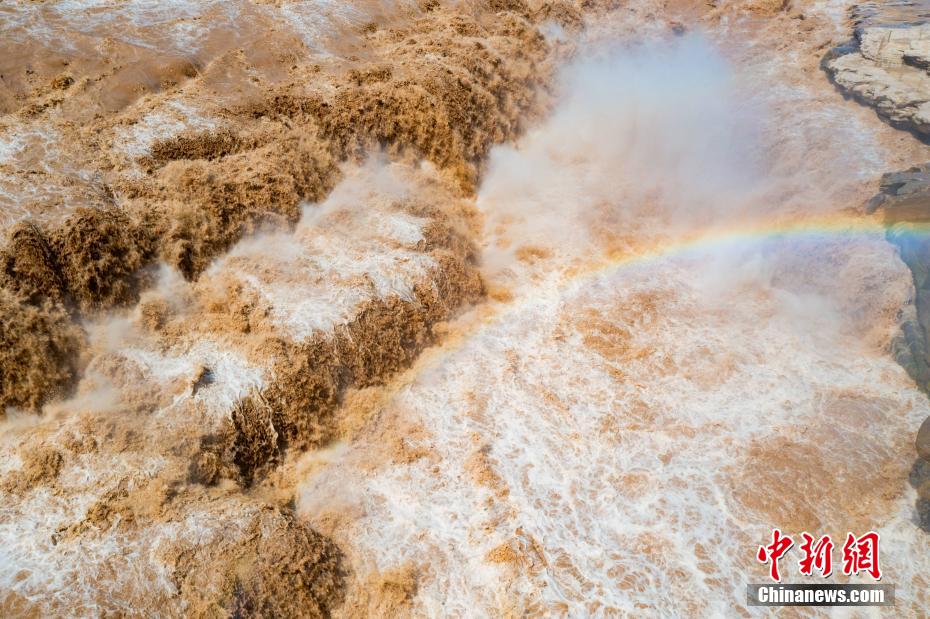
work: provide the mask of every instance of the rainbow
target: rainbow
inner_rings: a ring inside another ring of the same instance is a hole
[[[717,250],[730,246],[745,247],[764,243],[789,241],[818,242],[840,238],[859,239],[863,238],[884,239],[887,234],[903,234],[930,237],[930,222],[902,223],[889,227],[881,216],[842,212],[824,216],[748,221],[724,227],[703,229],[677,237],[646,242],[606,255],[603,259],[593,261],[587,266],[568,272],[554,290],[558,294],[564,293],[566,289],[615,275],[624,270]],[[531,295],[493,306],[474,321],[463,325],[458,333],[450,333],[444,343],[422,357],[402,382],[406,384],[425,369],[434,367],[473,338],[537,300],[536,296]]]
[[[578,279],[591,279],[644,263],[658,262],[692,254],[706,253],[727,246],[748,246],[754,244],[788,241],[817,241],[829,238],[882,238],[886,236],[930,237],[930,221],[920,222],[902,222],[889,225],[879,215],[867,216],[860,213],[840,213],[820,217],[750,221],[728,226],[703,229],[677,237],[645,243],[607,256],[605,261],[592,268],[580,270],[569,277],[565,284]]]

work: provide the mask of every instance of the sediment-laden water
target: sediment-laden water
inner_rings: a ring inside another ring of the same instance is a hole
[[[883,217],[864,211],[882,173],[928,159],[928,148],[836,91],[818,65],[830,48],[848,40],[857,14],[845,3],[656,4],[645,0],[626,4],[504,2],[328,5],[308,2],[195,4],[15,3],[1,9],[4,44],[19,51],[5,63],[0,128],[2,383],[6,414],[0,438],[0,609],[4,615],[327,616],[756,616],[762,610],[746,607],[745,585],[768,577],[755,555],[775,526],[793,535],[880,531],[884,582],[896,584],[897,615],[925,614],[930,545],[914,511],[914,436],[930,405],[893,354],[915,312],[913,276],[885,235]],[[799,580],[796,564],[782,563],[789,580]]]

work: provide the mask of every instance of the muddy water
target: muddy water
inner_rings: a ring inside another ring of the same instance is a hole
[[[930,544],[915,523],[907,475],[914,461],[913,434],[930,406],[887,352],[912,293],[910,276],[876,222],[864,225],[860,207],[872,178],[897,156],[887,130],[808,76],[812,59],[791,48],[772,60],[765,30],[733,27],[631,50],[596,43],[562,74],[562,96],[551,117],[514,146],[497,149],[477,199],[485,218],[483,258],[493,301],[454,323],[447,345],[429,353],[384,397],[361,439],[335,453],[301,485],[300,512],[339,541],[357,568],[358,589],[395,581],[398,573],[416,575],[415,615],[762,615],[745,607],[745,583],[765,581],[767,568],[755,562],[754,551],[776,526],[797,536],[804,530],[843,539],[847,531],[880,530],[886,582],[897,584],[898,614],[921,615],[925,607]],[[797,566],[785,565],[790,580],[798,579]],[[381,608],[362,595],[361,608]]]
[[[381,383],[400,371],[441,334],[441,323],[483,293],[470,236],[476,213],[467,189],[491,144],[517,135],[545,82],[550,48],[528,10],[482,4],[412,7],[358,3],[348,8],[324,3],[235,4],[70,3],[10,4],[4,42],[31,61],[11,64],[23,81],[5,88],[0,171],[3,231],[25,218],[34,220],[4,240],[0,297],[2,365],[0,455],[0,615],[9,616],[128,614],[172,616],[324,616],[343,602],[348,565],[337,545],[294,516],[290,453],[311,452],[340,434],[333,415],[348,386]],[[155,253],[147,240],[153,234],[177,247]],[[318,47],[320,30],[337,43]],[[127,293],[97,304],[113,290]]]
[[[216,232],[189,282],[170,264],[154,264],[128,306],[76,317],[87,336],[73,398],[47,402],[38,416],[10,410],[0,436],[0,611],[13,615],[134,613],[180,615],[330,613],[347,616],[747,615],[744,585],[767,577],[754,552],[776,526],[793,535],[881,531],[885,581],[898,585],[899,615],[925,615],[930,549],[913,516],[913,433],[930,407],[889,353],[913,294],[910,274],[862,207],[881,172],[930,159],[930,153],[834,92],[816,66],[824,51],[849,37],[847,2],[818,2],[785,10],[765,0],[715,7],[641,0],[588,18],[587,35],[577,31],[582,13],[565,5],[390,3],[31,3],[2,8],[11,49],[0,139],[2,227],[25,217],[59,223],[72,207],[114,202],[196,231],[185,243]],[[236,220],[246,206],[288,217],[291,224],[248,235],[193,216],[213,208],[218,221]],[[348,146],[367,134],[376,154],[355,162]],[[137,192],[135,205],[107,185]],[[562,67],[550,83],[549,61]]]
[[[356,2],[349,4],[317,2],[168,2],[73,1],[4,3],[0,10],[0,157],[0,229],[26,218],[54,223],[62,220],[76,205],[106,203],[105,184],[112,183],[120,168],[149,153],[150,146],[188,130],[211,131],[230,124],[223,117],[230,106],[248,101],[263,89],[286,80],[297,61],[311,57],[322,65],[352,54],[365,55],[359,34],[366,24],[388,25],[417,10],[413,4],[388,2]]]

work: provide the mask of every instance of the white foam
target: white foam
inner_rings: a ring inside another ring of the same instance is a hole
[[[707,77],[725,85],[728,69],[700,49],[685,63],[671,62],[657,74],[674,106],[652,106],[655,87],[619,80],[628,90],[618,100],[610,83],[589,95],[605,104],[584,107],[585,92],[576,88],[549,121],[517,148],[496,151],[478,203],[489,216],[489,248],[502,239],[551,246],[554,255],[529,265],[513,260],[490,275],[507,281],[516,297],[515,303],[462,337],[430,359],[387,406],[390,415],[427,429],[428,437],[406,439],[430,455],[404,465],[385,462],[373,470],[366,455],[376,448],[362,439],[304,482],[299,506],[311,520],[333,511],[354,516],[337,535],[363,582],[367,574],[409,564],[419,570],[414,614],[429,616],[498,616],[502,614],[728,616],[745,605],[745,584],[762,578],[752,553],[776,525],[766,508],[788,500],[745,472],[754,462],[753,446],[785,440],[822,454],[838,479],[911,459],[909,436],[930,411],[930,404],[883,348],[896,328],[894,313],[910,298],[910,274],[881,235],[736,239],[576,276],[578,268],[603,268],[599,239],[630,236],[637,242],[674,238],[677,232],[731,224],[743,217],[795,212],[797,205],[816,198],[819,213],[849,206],[842,200],[873,162],[861,160],[832,180],[805,188],[791,175],[754,175],[755,149],[765,151],[768,129],[740,134],[759,141],[731,148],[676,111],[712,108],[693,122],[728,123],[714,99],[694,84]],[[902,599],[913,600],[930,565],[924,535],[912,521],[912,500],[904,478],[888,481],[886,493],[900,498],[874,517],[895,541],[884,547],[887,581],[912,590]],[[817,99],[798,89],[789,132],[823,136],[846,129],[842,115],[820,115]],[[807,172],[784,158],[825,144],[798,140],[772,150],[772,163]],[[629,189],[633,180],[651,184],[658,179],[672,189],[663,200]],[[811,497],[811,509],[829,526],[846,526],[820,497]],[[579,129],[565,132],[559,118],[577,108],[592,114]],[[759,121],[784,126],[777,89]],[[518,565],[491,561],[491,552],[506,544],[520,557]],[[642,135],[643,152],[624,152],[629,132],[658,129]],[[474,470],[475,453],[484,453],[493,475]],[[630,76],[626,59],[618,74]],[[861,428],[863,410],[872,426]]]
[[[7,163],[13,156],[22,151],[25,146],[25,140],[20,132],[12,130],[7,130],[4,135],[0,136],[0,164]]]
[[[294,232],[257,236],[243,241],[208,270],[208,278],[224,281],[226,276],[235,277],[257,292],[268,306],[272,320],[292,338],[299,341],[317,332],[327,332],[351,319],[359,307],[368,300],[397,296],[406,300],[412,299],[414,285],[423,280],[435,266],[434,260],[416,247],[423,238],[422,229],[427,220],[404,213],[399,207],[409,190],[393,167],[373,158],[363,168],[347,171],[347,177],[322,204],[305,206],[302,219]]]
[[[5,128],[0,135],[0,231],[23,219],[59,218],[77,202],[76,194],[93,182],[93,174],[80,168],[69,158],[60,156],[58,145],[61,139],[59,132],[47,119],[19,121],[15,126]],[[50,202],[53,197],[60,198],[60,204],[44,212],[36,208],[36,203]]]
[[[114,149],[122,152],[134,159],[140,158],[150,154],[152,146],[159,141],[167,140],[188,130],[203,131],[215,131],[219,126],[219,121],[202,115],[190,104],[178,99],[173,99],[154,111],[144,116],[137,122],[119,132],[114,140]]]
[[[153,582],[151,573],[134,563],[135,557],[146,552],[146,539],[131,539],[115,530],[103,535],[83,535],[73,542],[56,543],[68,527],[80,523],[93,505],[120,483],[139,484],[152,477],[162,463],[158,458],[120,454],[102,462],[99,457],[82,456],[61,472],[58,482],[65,492],[55,493],[44,486],[30,492],[17,501],[4,500],[0,507],[0,590],[16,593],[54,613],[63,612],[54,605],[59,595],[79,604],[71,610],[75,617],[92,611],[101,579],[106,580],[129,598],[166,583]]]
[[[201,340],[187,350],[163,353],[150,349],[124,348],[120,354],[127,360],[137,364],[146,378],[158,383],[165,384],[185,380],[188,386],[174,402],[175,407],[190,399],[201,401],[216,415],[225,414],[242,398],[254,389],[260,390],[264,385],[266,371],[249,363],[233,350],[225,349],[219,343]],[[203,367],[210,371],[210,378],[208,383],[194,392],[191,385]]]
[[[158,464],[121,456],[112,458],[104,478],[97,459],[88,470],[81,471],[81,465],[63,471],[59,482],[69,491],[61,497],[42,489],[32,492],[17,503],[4,502],[0,514],[0,589],[28,600],[33,610],[49,615],[78,617],[117,611],[126,614],[138,613],[140,608],[156,608],[170,616],[181,616],[185,611],[179,601],[173,567],[165,559],[188,544],[203,551],[242,536],[247,524],[257,513],[253,506],[239,504],[222,505],[223,519],[203,508],[190,510],[178,519],[158,522],[126,530],[119,527],[119,514],[99,528],[95,523],[73,538],[66,533],[67,527],[80,524],[89,509],[107,492],[116,490],[120,483],[128,488],[149,482]]]
[[[96,36],[104,34],[137,46],[164,51],[172,47],[179,52],[193,52],[198,49],[203,35],[209,27],[221,21],[232,23],[244,5],[240,2],[173,0],[166,2],[150,0],[134,0],[116,3],[109,0],[58,0],[39,7],[26,5],[18,7],[19,25],[25,27],[32,37],[54,43],[60,48],[73,49],[73,37],[77,34]],[[205,23],[204,17],[212,18]]]
[[[322,54],[328,53],[325,46],[329,37],[342,28],[354,27],[358,28],[382,15],[397,14],[403,7],[412,8],[417,6],[413,3],[393,0],[389,1],[375,1],[364,3],[349,3],[332,0],[313,0],[300,2],[290,2],[278,7],[268,7],[269,14],[286,24],[299,34],[308,48]]]

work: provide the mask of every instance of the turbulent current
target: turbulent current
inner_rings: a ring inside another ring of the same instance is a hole
[[[746,585],[769,578],[755,554],[776,527],[792,535],[880,531],[883,581],[896,586],[893,616],[923,616],[930,610],[930,542],[915,512],[915,436],[930,403],[895,357],[914,312],[914,281],[878,216],[863,209],[883,172],[930,160],[928,148],[836,91],[818,65],[825,53],[851,36],[850,2],[631,2],[291,3],[15,2],[0,8],[1,47],[19,50],[3,66],[0,129],[0,299],[3,426],[0,438],[0,616],[762,616],[768,609],[747,606]],[[805,582],[795,561],[784,560],[786,582]],[[829,615],[831,609],[800,608],[797,616]]]
[[[889,581],[900,583],[901,602],[923,607],[927,541],[915,527],[905,478],[912,463],[912,431],[929,412],[927,402],[886,352],[909,292],[909,275],[877,229],[863,230],[849,217],[849,193],[862,177],[874,173],[879,152],[842,153],[865,131],[834,110],[820,108],[803,86],[755,92],[752,74],[773,68],[725,62],[706,39],[695,37],[668,45],[607,52],[564,69],[564,96],[548,119],[513,146],[492,151],[488,174],[476,200],[487,221],[484,252],[490,285],[502,299],[461,318],[448,344],[427,353],[383,404],[384,419],[366,438],[340,450],[300,487],[300,510],[314,520],[348,512],[350,523],[335,534],[360,564],[382,571],[402,565],[428,575],[420,580],[416,608],[428,616],[511,613],[728,615],[741,602],[746,579],[765,573],[748,550],[777,523],[788,530],[830,532],[839,539],[847,528],[883,530]],[[372,454],[388,439],[400,446],[387,463],[372,463]],[[821,148],[839,153],[841,161],[828,161]]]

